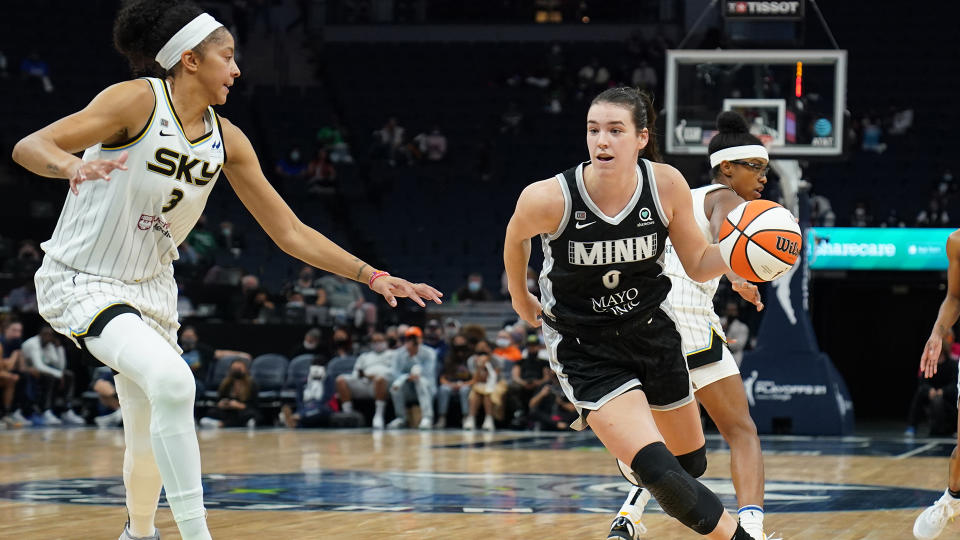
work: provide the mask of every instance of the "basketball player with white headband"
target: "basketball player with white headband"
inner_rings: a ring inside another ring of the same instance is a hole
[[[713,298],[719,285],[719,277],[701,283],[691,279],[686,273],[669,239],[665,251],[665,271],[673,284],[666,299],[676,317],[678,329],[682,337],[695,396],[713,420],[730,447],[732,476],[739,507],[738,517],[741,526],[756,540],[766,540],[763,528],[764,470],[759,437],[751,416],[737,363],[728,347],[720,319],[714,310]],[[767,150],[758,138],[750,134],[745,120],[736,112],[726,111],[717,117],[718,133],[711,139],[708,148],[712,179],[710,184],[691,190],[694,218],[704,238],[711,243],[717,243],[720,226],[727,215],[742,202],[759,199],[766,184],[769,159]],[[627,531],[620,537],[635,538],[624,521],[639,523],[644,505],[650,498],[645,488],[637,486],[629,494],[613,525]],[[757,287],[731,271],[726,273],[733,289],[760,311],[763,307]],[[620,463],[627,479],[632,479],[628,469]]]
[[[120,540],[160,538],[153,522],[162,486],[183,540],[209,540],[202,490],[200,453],[193,421],[194,379],[177,346],[177,292],[172,263],[178,256],[177,249],[197,221],[222,170],[239,198],[281,250],[311,265],[366,284],[394,307],[398,297],[408,297],[423,307],[425,299],[440,303],[440,292],[425,284],[413,284],[371,267],[301,222],[265,178],[251,143],[238,128],[214,112],[212,105],[224,104],[239,71],[234,59],[234,39],[225,27],[192,3],[167,0],[133,0],[122,5],[114,24],[114,43],[136,72],[160,75],[118,83],[105,89],[82,110],[57,121],[22,139],[14,148],[13,159],[39,176],[68,179],[70,190],[52,238],[41,245],[46,255],[35,279],[40,314],[56,329],[115,371],[126,445],[123,468],[128,520]],[[84,150],[83,159],[72,154]]]

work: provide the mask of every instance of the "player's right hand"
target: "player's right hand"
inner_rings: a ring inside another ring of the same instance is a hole
[[[540,318],[542,313],[541,305],[537,297],[528,291],[526,293],[512,297],[512,304],[513,308],[521,318],[533,327],[540,327],[542,323]]]
[[[921,357],[920,368],[925,378],[930,378],[936,373],[942,345],[942,338],[935,333],[932,333],[925,346]]]
[[[79,194],[78,187],[81,183],[90,180],[102,179],[106,181],[110,180],[110,172],[114,170],[127,170],[125,163],[129,153],[124,150],[116,160],[96,160],[88,162],[81,162],[79,167],[69,179],[70,190],[75,195]]]

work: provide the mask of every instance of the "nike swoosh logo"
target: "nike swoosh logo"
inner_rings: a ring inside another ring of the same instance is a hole
[[[575,224],[575,228],[578,229],[582,229],[596,223],[595,220],[594,222],[584,223],[578,222]]]
[[[168,133],[164,133],[161,129],[160,134],[162,136],[174,136],[175,134]]]

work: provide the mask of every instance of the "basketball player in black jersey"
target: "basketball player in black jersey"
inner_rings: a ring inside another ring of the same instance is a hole
[[[709,244],[694,221],[690,189],[681,174],[669,165],[638,159],[641,152],[653,159],[658,159],[653,132],[654,112],[648,96],[632,88],[611,88],[595,97],[587,114],[587,142],[590,160],[550,179],[531,184],[521,194],[505,235],[504,258],[514,310],[527,322],[538,327],[542,320],[551,363],[567,396],[581,412],[573,427],[578,430],[589,424],[606,448],[623,463],[631,465],[634,478],[651,492],[665,512],[700,534],[715,540],[746,540],[750,537],[724,509],[717,496],[695,479],[706,470],[705,441],[685,362],[681,339],[668,306],[663,304],[671,285],[663,270],[662,254],[668,235],[687,274],[696,281],[707,281],[728,271],[717,246]],[[526,270],[531,246],[530,237],[540,234],[545,260],[540,279],[541,300],[527,291]]]

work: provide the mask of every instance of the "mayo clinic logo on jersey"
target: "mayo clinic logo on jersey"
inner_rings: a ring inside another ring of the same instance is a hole
[[[793,384],[778,384],[773,380],[758,379],[758,371],[754,370],[743,382],[748,401],[750,406],[756,406],[756,402],[760,400],[783,401],[790,401],[795,396],[827,396],[827,385]]]
[[[629,289],[600,297],[591,298],[592,310],[597,313],[606,313],[618,316],[622,316],[631,313],[639,304],[636,300],[639,296],[639,290],[636,288]],[[619,276],[615,277],[619,282]]]
[[[654,223],[651,211],[646,206],[640,209],[639,213],[640,223],[636,226],[641,227],[651,225]]]
[[[159,232],[168,238],[172,237],[169,231],[170,226],[169,222],[165,221],[162,217],[153,215],[141,214],[137,226],[138,230],[147,231],[153,229],[154,231]]]
[[[598,266],[621,263],[631,263],[646,260],[656,256],[658,246],[656,233],[644,236],[615,240],[607,240],[592,242],[569,241],[568,263],[579,266]]]

